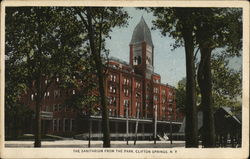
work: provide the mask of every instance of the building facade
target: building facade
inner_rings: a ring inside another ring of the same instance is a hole
[[[140,21],[134,29],[131,41],[129,45],[130,51],[130,58],[128,62],[115,58],[110,58],[108,64],[108,75],[106,79],[106,93],[107,97],[110,121],[111,133],[117,133],[121,134],[125,133],[127,128],[132,133],[135,127],[136,122],[139,122],[138,132],[143,134],[144,137],[146,133],[152,134],[153,122],[155,122],[159,125],[157,129],[162,132],[166,132],[169,127],[170,121],[176,125],[176,129],[180,125],[176,111],[175,90],[171,85],[161,83],[161,76],[154,72],[154,46],[152,41],[151,32],[142,16]],[[66,134],[70,135],[82,133],[86,133],[89,128],[89,119],[92,123],[91,130],[94,133],[101,133],[101,118],[98,112],[89,118],[90,117],[84,117],[88,112],[77,112],[69,106],[65,106],[63,103],[67,98],[76,93],[76,90],[72,89],[61,89],[56,84],[61,79],[57,78],[53,80],[55,84],[44,94],[44,99],[42,105],[42,129],[44,133],[59,134]],[[24,101],[34,110],[34,98],[35,94],[30,94],[28,98]],[[128,128],[125,122],[129,120],[130,124]],[[43,81],[46,85],[46,80]]]

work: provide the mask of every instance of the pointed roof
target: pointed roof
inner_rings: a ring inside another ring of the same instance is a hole
[[[133,32],[132,38],[130,44],[132,44],[145,41],[148,44],[152,46],[153,46],[151,34],[150,30],[143,17],[144,16],[142,16],[140,21],[135,28]]]

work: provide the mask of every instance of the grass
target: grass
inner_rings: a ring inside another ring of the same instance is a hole
[[[14,137],[5,137],[5,140],[8,141],[30,141],[34,140],[34,135],[32,134],[23,134],[22,136]],[[47,134],[46,135],[42,135],[41,137],[43,142],[44,141],[52,141],[61,140],[65,139],[63,137]]]

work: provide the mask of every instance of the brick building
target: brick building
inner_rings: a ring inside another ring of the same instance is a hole
[[[151,36],[150,30],[142,17],[140,21],[134,29],[131,41],[129,45],[130,51],[130,56],[129,63],[115,58],[109,58],[108,78],[106,80],[106,92],[108,100],[110,121],[111,137],[121,137],[125,135],[125,132],[133,133],[134,131],[136,122],[139,122],[138,131],[142,137],[149,136],[153,133],[154,122],[157,122],[157,132],[161,133],[168,132],[170,122],[176,126],[174,128],[176,132],[181,123],[177,121],[175,96],[175,92],[173,87],[169,85],[161,83],[161,76],[154,72],[154,47]],[[54,82],[55,84],[45,94],[42,109],[42,129],[44,133],[61,134],[65,134],[69,135],[76,134],[87,133],[88,131],[90,120],[92,125],[91,130],[93,134],[100,134],[95,137],[100,137],[101,127],[101,118],[100,113],[93,114],[91,117],[82,116],[78,114],[87,114],[87,112],[77,112],[68,106],[63,106],[63,103],[66,97],[76,93],[74,89],[68,90],[59,89],[56,84],[61,79],[57,78]],[[30,94],[30,98],[24,101],[34,109],[34,94]]]

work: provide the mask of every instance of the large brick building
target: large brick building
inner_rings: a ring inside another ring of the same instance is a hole
[[[154,47],[151,36],[150,30],[142,17],[140,21],[135,28],[129,45],[130,49],[130,56],[129,63],[115,58],[109,58],[108,78],[106,80],[106,92],[108,99],[111,133],[122,134],[126,132],[126,128],[131,134],[134,130],[136,121],[139,122],[138,132],[144,134],[141,136],[146,136],[145,133],[152,134],[154,122],[152,121],[157,121],[157,128],[158,132],[168,132],[170,120],[176,125],[176,130],[181,125],[177,121],[175,96],[175,92],[173,87],[169,85],[161,83],[161,76],[154,72]],[[68,106],[63,106],[63,103],[66,97],[76,93],[74,89],[67,90],[59,89],[56,84],[61,79],[57,78],[54,82],[55,83],[44,96],[44,100],[42,105],[42,118],[43,132],[55,134],[76,134],[88,132],[88,125],[90,118],[93,125],[92,132],[97,134],[101,132],[101,120],[100,113],[97,113],[91,116],[91,118],[82,116],[79,117],[78,112]],[[29,96],[31,97],[26,100],[27,104],[34,108],[34,93]],[[87,112],[83,112],[79,114],[87,114]],[[129,127],[126,125],[129,120]]]

